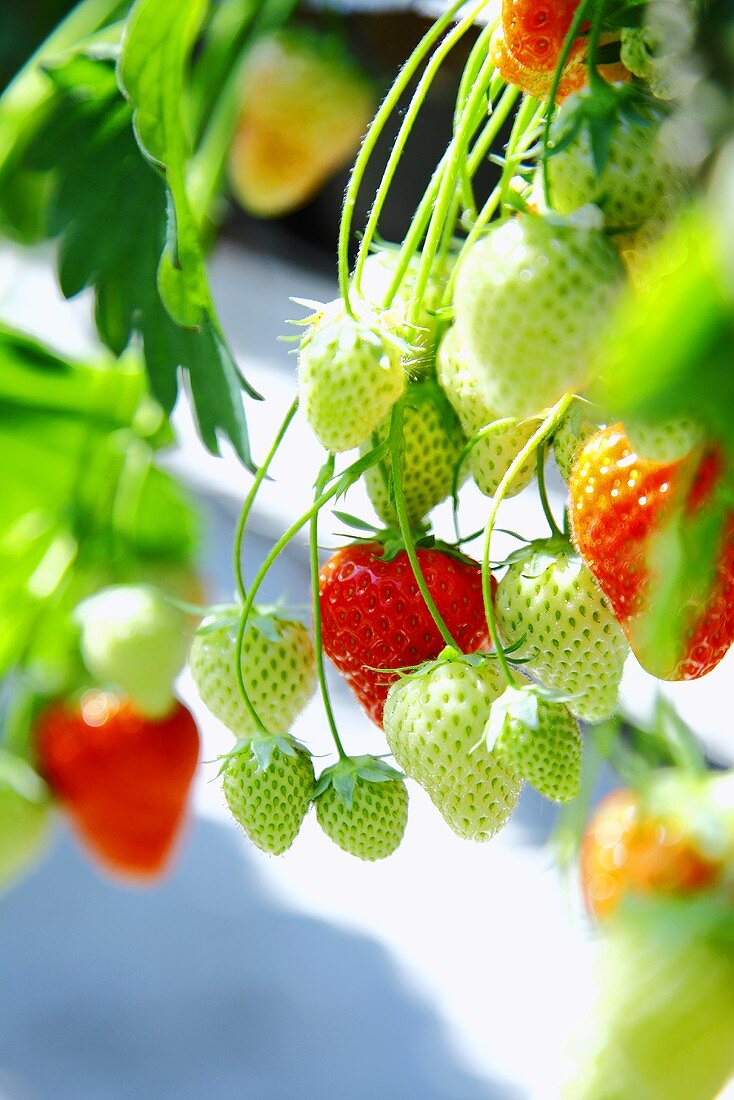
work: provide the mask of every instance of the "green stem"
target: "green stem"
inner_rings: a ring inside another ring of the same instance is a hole
[[[461,476],[461,469],[475,447],[483,440],[495,433],[517,423],[516,418],[501,418],[484,427],[473,436],[464,446],[454,467],[452,478],[452,491],[454,526],[457,539],[461,538],[458,523],[458,502],[459,484]]]
[[[551,193],[548,163],[551,124],[556,104],[557,95],[565,66],[588,10],[595,0],[581,0],[567,33],[555,71],[545,113],[545,124],[543,136],[542,165],[543,188],[546,205],[551,208]]]
[[[563,534],[557,524],[548,499],[545,475],[546,445],[546,440],[538,447],[536,455],[536,463],[537,483],[542,507],[553,537],[563,538]]]
[[[424,245],[407,315],[408,325],[416,325],[427,284],[437,251],[440,245],[448,212],[452,199],[461,160],[465,157],[468,143],[477,126],[477,111],[486,95],[494,70],[494,65],[490,57],[486,57],[466,104],[461,124],[450,143],[447,157]]]
[[[331,703],[324,665],[319,582],[318,531],[318,511],[310,519],[309,543],[311,576],[314,646],[317,672],[322,700],[328,724],[340,759],[344,761],[347,757],[340,738]],[[333,475],[334,465],[334,456],[330,455],[323,467],[316,482],[315,489],[316,499],[322,493]]]
[[[307,511],[294,521],[275,543],[262,563],[251,585],[243,607],[241,623],[246,624],[253,607],[258,592],[267,574],[275,561],[301,529],[333,498],[346,492],[350,485],[357,481],[365,470],[378,462],[388,453],[388,443],[383,443],[378,447],[373,449],[352,464],[335,479],[331,486],[326,488],[314,501]]]
[[[244,535],[247,523],[259,489],[266,477],[270,466],[294,417],[298,408],[298,397],[296,397],[289,408],[263,464],[259,468],[242,507],[235,534],[233,550],[233,569],[239,600],[244,604],[246,596],[242,565],[242,554]]]
[[[339,230],[338,249],[338,272],[340,292],[348,313],[354,318],[354,313],[350,300],[349,271],[349,250],[354,212],[359,191],[369,159],[390,116],[396,108],[401,97],[425,57],[450,24],[465,0],[456,0],[432,26],[405,63],[372,121],[355,162],[345,196]]]
[[[499,510],[510,486],[521,469],[536,449],[548,438],[562,418],[574,396],[570,393],[563,396],[550,411],[538,428],[512,462],[502,479],[493,498],[485,529],[485,536],[482,563],[482,590],[488,627],[499,662],[509,685],[513,687],[515,680],[499,635],[491,589],[490,556],[491,540]]]
[[[439,611],[429,590],[418,559],[412,534],[405,501],[402,476],[403,424],[404,405],[402,398],[392,409],[388,441],[390,452],[395,507],[402,539],[419,589],[433,620],[445,643],[453,648],[458,648]]]
[[[358,252],[354,274],[353,284],[356,292],[360,292],[362,275],[365,261],[370,249],[385,202],[407,142],[415,122],[435,77],[448,54],[474,23],[477,14],[489,0],[480,0],[479,5],[453,29],[435,51],[421,77],[405,114],[394,143],[371,209]]]
[[[233,566],[237,592],[242,605],[235,643],[235,673],[241,698],[259,733],[270,734],[256,710],[249,696],[244,679],[242,664],[244,640],[250,610],[246,614],[247,596],[242,569],[242,554],[245,529],[259,489],[266,476],[270,465],[298,408],[298,398],[296,398],[287,412],[265,460],[257,472],[240,514],[235,534],[233,553]]]
[[[515,118],[511,135],[507,147],[507,153],[500,182],[496,185],[479,214],[464,242],[454,265],[444,293],[443,305],[452,301],[455,282],[463,257],[478,238],[501,204],[505,191],[515,167],[534,140],[536,129],[542,109],[537,106],[534,100],[525,99]]]

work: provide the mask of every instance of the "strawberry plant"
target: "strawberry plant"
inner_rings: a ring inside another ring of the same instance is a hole
[[[235,738],[219,764],[224,800],[254,845],[274,855],[291,848],[311,807],[323,834],[347,854],[369,862],[393,855],[406,831],[410,782],[419,784],[456,835],[486,842],[510,821],[525,783],[574,814],[587,906],[609,929],[610,959],[660,920],[669,948],[647,939],[608,1020],[623,1052],[609,1076],[592,1066],[570,1096],[627,1097],[636,1065],[648,1096],[710,1095],[734,1061],[724,1040],[704,1071],[670,1075],[626,1023],[631,994],[647,1000],[643,1026],[662,1036],[645,965],[668,987],[672,959],[705,1021],[717,1015],[729,958],[734,851],[730,786],[709,776],[694,736],[662,705],[647,730],[630,725],[619,689],[629,650],[652,677],[686,683],[723,667],[734,641],[734,276],[728,244],[734,234],[734,66],[726,49],[734,24],[726,4],[641,0],[481,0],[451,6],[430,25],[370,118],[377,91],[336,33],[286,0],[82,0],[0,97],[0,228],[19,243],[52,242],[62,294],[92,291],[101,350],[95,362],[75,362],[6,327],[0,329],[0,453],[11,471],[0,508],[0,699],[5,737],[0,774],[0,879],[10,879],[41,850],[51,801],[63,810],[94,859],[117,873],[154,876],[166,865],[180,830],[199,739],[172,686],[187,649],[185,615],[198,608],[188,664],[202,701]],[[261,399],[237,365],[208,284],[207,260],[228,197],[268,219],[301,205],[353,155],[336,245],[338,293],[328,304],[297,299],[297,395],[264,456],[252,456],[246,423]],[[192,570],[196,524],[182,491],[157,463],[177,400],[189,400],[202,444],[215,455],[229,445],[252,478],[234,538],[235,601],[203,610]],[[255,502],[269,494],[271,464],[300,416],[324,450],[311,501],[277,538],[245,586],[242,556]],[[455,56],[463,57],[444,145],[398,241],[385,239],[386,213],[434,82],[450,84]],[[259,594],[275,560],[307,532],[311,623],[262,604]],[[376,728],[374,753],[354,756],[341,736],[331,702],[327,658]],[[625,784],[584,831],[589,762],[603,750]],[[514,532],[520,545],[500,560],[496,542],[507,500],[521,492],[549,533]],[[319,767],[293,727],[317,687],[334,754]],[[382,528],[340,509],[356,483],[363,483]],[[467,534],[468,485],[482,493],[482,529]],[[354,531],[322,556],[330,514]],[[566,511],[551,505],[546,478],[569,483]],[[695,989],[697,960],[712,960],[712,981]],[[356,220],[369,180],[377,180],[362,225]],[[692,942],[673,930],[678,915],[694,929]],[[450,498],[455,529],[444,528]],[[130,784],[130,762],[145,778]]]

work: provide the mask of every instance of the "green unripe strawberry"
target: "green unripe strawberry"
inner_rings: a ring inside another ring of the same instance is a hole
[[[0,749],[0,893],[39,858],[47,844],[51,829],[51,819],[47,788],[41,779],[24,760]]]
[[[709,1100],[719,1094],[734,1073],[734,911],[730,903],[715,896],[684,899],[653,897],[629,898],[605,923],[598,968],[598,1000],[585,1026],[585,1033],[574,1054],[572,1077],[562,1094],[564,1100]]]
[[[80,626],[80,649],[87,669],[100,685],[118,689],[130,698],[141,712],[149,717],[160,717],[169,711],[173,703],[172,685],[185,660],[188,643],[186,620],[183,613],[169,602],[161,590],[149,585],[120,585],[107,588],[86,599],[76,608],[75,617]]]
[[[568,541],[550,539],[536,542],[517,552],[497,588],[495,607],[498,628],[505,646],[521,645],[513,654],[526,660],[523,668],[547,688],[557,689],[569,696],[568,708],[575,717],[594,722],[610,717],[616,708],[620,681],[629,648],[622,632],[608,604],[589,571]]]
[[[401,363],[401,348],[389,336],[370,326],[369,317],[357,321],[348,315],[340,300],[326,307],[309,326],[301,342],[299,353],[299,391],[302,408],[315,435],[328,452],[342,452],[365,444],[406,389],[407,375]]]
[[[243,640],[242,671],[249,698],[266,728],[274,733],[286,733],[313,693],[316,681],[315,656],[309,632],[302,623],[286,619],[265,610],[257,610],[250,618]],[[255,724],[241,696],[235,665],[236,640],[239,621],[239,608],[234,605],[219,610],[203,622],[193,641],[189,657],[189,665],[199,694],[208,709],[234,733],[239,736],[256,733]]]
[[[492,704],[504,692],[504,680],[493,663],[457,656],[434,663],[395,683],[388,694],[384,714],[384,727],[389,746],[401,768],[424,788],[450,827],[461,837],[478,841],[487,841],[506,824],[518,801],[521,785],[520,777],[498,754],[488,751],[483,739]]]
[[[475,368],[462,348],[457,327],[453,326],[444,336],[439,347],[436,364],[438,381],[457,415],[466,436],[471,439],[482,429],[497,421],[500,417],[486,404]],[[509,425],[492,432],[472,446],[467,462],[471,474],[479,489],[487,496],[493,496],[511,463],[536,429],[536,422]],[[521,491],[535,476],[535,457],[523,464],[506,495],[510,497]]]
[[[686,417],[679,417],[657,423],[648,422],[640,419],[625,418],[625,430],[630,444],[638,456],[646,460],[663,463],[671,463],[679,461],[687,455],[699,441],[701,437],[701,430],[692,418]]]
[[[597,407],[585,402],[575,401],[561,421],[553,437],[553,447],[556,463],[564,481],[568,482],[578,455],[585,442],[603,426],[601,411]]]
[[[437,382],[432,378],[410,384],[404,409],[403,429],[404,447],[402,458],[403,488],[410,524],[417,524],[434,508],[451,494],[455,468],[464,447],[465,439],[459,421]],[[364,474],[367,490],[376,513],[387,526],[397,527],[397,517],[388,489],[389,473],[381,466],[373,466]],[[379,441],[385,439],[389,431],[389,417],[376,432]]]
[[[508,713],[505,718],[503,731],[493,747],[525,781],[550,800],[561,803],[571,800],[578,794],[581,777],[582,741],[578,724],[565,704],[538,697],[533,721],[529,722],[519,714]]]
[[[267,739],[259,735],[246,741],[226,760],[222,770],[223,792],[230,811],[252,842],[264,852],[278,855],[290,848],[302,825],[315,791],[315,776],[310,754],[290,738],[279,737]]]
[[[602,209],[607,228],[617,230],[639,226],[653,213],[675,182],[673,170],[660,141],[660,126],[664,116],[660,108],[638,94],[627,110],[623,106],[605,121],[608,143],[603,168],[598,173],[592,149],[591,126],[582,124],[585,113],[591,110],[592,97],[596,94],[587,88],[565,101],[551,127],[551,154],[547,162],[551,204],[561,214],[569,214],[587,204],[594,203]]]
[[[406,322],[420,264],[420,255],[414,255],[411,259],[397,291],[389,307],[389,312],[394,322],[410,345],[411,350],[402,362],[410,374],[421,374],[430,368],[434,362],[437,331],[439,324],[439,311],[442,305],[446,286],[453,262],[451,258],[443,262],[435,261],[431,269],[420,309],[414,325],[407,332]],[[399,260],[399,248],[377,250],[366,259],[361,282],[361,292],[367,301],[376,309],[382,308],[396,272]]]
[[[469,248],[458,272],[454,297],[456,321],[463,346],[473,366],[486,404],[500,416],[526,418],[537,414],[560,399],[563,394],[583,389],[588,381],[595,347],[618,293],[623,269],[613,244],[598,230],[531,215],[521,215],[497,224]]]
[[[344,851],[365,861],[376,861],[390,856],[400,845],[406,828],[408,812],[408,792],[400,774],[373,756],[343,760],[322,774],[315,793],[315,803],[317,820],[325,834]]]

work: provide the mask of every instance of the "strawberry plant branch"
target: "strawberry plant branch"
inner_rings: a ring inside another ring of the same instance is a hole
[[[364,230],[357,257],[354,273],[353,283],[356,293],[360,292],[364,264],[374,237],[381,214],[407,141],[433,81],[448,54],[472,26],[477,15],[489,0],[480,0],[479,4],[448,34],[434,52],[416,87],[396,137]]]
[[[514,686],[515,681],[498,632],[491,588],[490,557],[491,541],[498,513],[508,489],[523,466],[538,447],[544,444],[562,418],[573,399],[573,394],[569,393],[563,396],[549,412],[536,431],[516,456],[501,480],[493,499],[486,523],[482,564],[482,586],[486,617],[491,638],[502,669],[509,685]]]
[[[343,747],[334,715],[327,683],[324,664],[319,582],[318,533],[318,522],[319,512],[315,511],[311,518],[309,536],[309,549],[311,577],[314,647],[317,673],[322,701],[330,731],[340,760],[348,759]],[[315,496],[317,500],[334,474],[334,457],[331,453],[318,475],[315,485]]]
[[[424,245],[407,314],[407,324],[416,325],[431,271],[443,234],[444,228],[451,204],[461,161],[465,158],[468,144],[477,126],[477,110],[485,99],[494,71],[494,62],[487,56],[482,66],[472,89],[463,114],[462,122],[450,143],[445,167],[443,172]]]
[[[265,460],[258,470],[242,508],[236,529],[233,552],[233,567],[237,592],[242,606],[235,643],[235,673],[240,694],[247,710],[259,731],[265,734],[269,733],[250,699],[244,679],[242,663],[244,640],[247,624],[245,609],[247,597],[242,568],[242,554],[245,529],[260,486],[266,477],[271,463],[294,417],[298,407],[298,397],[291,404],[277,433]]]
[[[558,91],[565,66],[590,6],[596,0],[581,0],[573,18],[562,47],[554,73],[553,80],[545,111],[545,122],[542,141],[542,152],[541,159],[543,188],[546,205],[552,208],[550,179],[547,166],[549,154],[551,124],[555,110]]]
[[[547,438],[542,444],[538,446],[536,454],[536,470],[538,490],[543,511],[550,528],[552,537],[563,538],[563,533],[558,526],[554,516],[548,499],[545,472],[545,467],[547,447]]]
[[[508,144],[501,179],[492,191],[463,243],[446,285],[442,304],[447,305],[452,301],[455,282],[462,258],[481,234],[500,206],[513,172],[527,150],[535,139],[537,127],[542,117],[543,107],[538,105],[535,100],[525,97],[515,117],[512,130]],[[514,95],[507,108],[508,115],[516,97]],[[497,127],[497,133],[504,121],[504,116]]]
[[[239,518],[235,534],[233,549],[233,569],[237,591],[240,599],[244,606],[246,595],[242,566],[242,554],[244,535],[247,523],[258,492],[268,473],[269,468],[295,415],[298,408],[298,397],[296,397],[289,408],[264,461],[258,470],[250,490],[245,499]]]
[[[496,432],[516,424],[515,418],[507,417],[495,421],[481,429],[464,446],[454,467],[452,480],[453,520],[457,540],[461,539],[458,520],[458,510],[459,484],[462,468],[472,451],[482,440],[487,438]]]
[[[402,478],[403,426],[404,405],[402,398],[394,406],[391,415],[388,442],[390,454],[394,502],[400,531],[417,585],[432,618],[446,645],[456,649],[456,643],[444,621],[427,586],[417,555],[406,506]]]
[[[342,496],[362,475],[365,471],[383,459],[388,454],[388,442],[386,441],[362,456],[334,478],[332,482],[313,502],[306,512],[290,525],[273,546],[261,564],[245,599],[242,612],[241,627],[243,634],[259,590],[272,565],[297,534],[329,501],[338,496]]]
[[[463,5],[464,0],[455,0],[440,19],[434,23],[403,66],[371,123],[354,164],[345,196],[339,230],[338,250],[338,272],[340,293],[349,316],[355,317],[350,300],[350,277],[349,250],[354,212],[359,191],[369,159],[390,116],[396,108],[400,98],[434,44],[443,34]]]
[[[450,148],[445,151],[434,171],[425,192],[413,216],[407,233],[401,246],[399,259],[391,282],[382,302],[382,309],[388,310],[400,287],[411,259],[418,249],[423,238],[433,211],[440,184],[450,153]],[[475,145],[467,159],[471,175],[475,174],[483,162],[490,147],[510,113],[519,93],[514,87],[507,87]],[[446,228],[453,233],[454,225]]]

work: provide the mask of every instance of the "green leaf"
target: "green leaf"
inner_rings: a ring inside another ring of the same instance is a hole
[[[162,300],[173,319],[186,328],[198,328],[214,314],[198,234],[186,189],[186,168],[190,152],[183,112],[185,100],[185,76],[190,54],[207,9],[207,0],[138,0],[129,16],[118,72],[121,87],[134,108],[133,122],[139,145],[153,165],[163,171],[170,198],[167,241],[158,272],[158,285]]]
[[[200,328],[184,329],[173,320],[162,304],[157,285],[159,261],[166,244],[167,207],[164,181],[143,156],[132,132],[132,110],[117,91],[112,64],[104,58],[75,57],[49,70],[58,89],[53,105],[26,151],[26,165],[40,174],[54,176],[47,217],[47,235],[60,238],[58,261],[60,288],[70,298],[89,285],[95,288],[97,327],[104,341],[118,356],[138,333],[142,338],[151,390],[165,412],[170,413],[178,396],[180,368],[188,379],[201,438],[212,453],[219,454],[221,437],[229,439],[243,463],[252,469],[242,389],[254,397],[260,397],[242,378],[211,311],[205,312]]]

